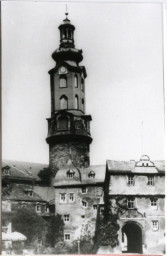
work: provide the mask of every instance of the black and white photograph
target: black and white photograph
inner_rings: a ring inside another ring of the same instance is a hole
[[[105,1],[14,1],[1,1],[1,57],[2,84],[1,88],[2,98],[2,165],[1,228],[2,232],[1,255],[42,255],[73,254],[165,255],[165,155],[164,148],[165,122],[164,53],[166,4],[162,1]]]

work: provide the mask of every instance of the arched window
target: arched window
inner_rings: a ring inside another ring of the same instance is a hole
[[[61,76],[60,79],[60,86],[59,84],[60,88],[66,88],[67,86],[67,78],[65,76]]]
[[[79,106],[78,95],[75,95],[75,109],[79,109]]]
[[[81,90],[84,91],[84,80],[85,79],[81,78]]]
[[[60,99],[60,109],[67,109],[68,107],[68,98],[67,97],[63,95]]]
[[[82,99],[82,103],[81,108],[82,106],[82,111],[84,111],[84,99]]]
[[[68,125],[69,121],[67,117],[62,117],[61,115],[58,119],[57,128],[61,130],[67,130],[68,129]]]
[[[77,75],[75,75],[74,80],[74,84],[75,88],[78,88],[78,79]]]

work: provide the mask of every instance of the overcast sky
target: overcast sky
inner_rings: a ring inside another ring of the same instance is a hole
[[[88,76],[85,81],[86,87],[86,114],[92,114],[91,131],[93,139],[90,150],[91,164],[105,164],[106,159],[121,160],[139,159],[142,154],[147,154],[153,159],[164,159],[164,113],[163,90],[163,59],[162,36],[162,4],[140,3],[77,3],[69,2],[68,7],[70,21],[76,26],[75,37],[76,48],[82,49],[84,58],[81,64],[85,66]],[[50,83],[48,71],[56,65],[51,56],[52,52],[59,46],[59,34],[58,27],[65,16],[65,3],[55,2],[2,2],[2,100],[3,158],[14,160],[48,163],[49,155],[49,149],[45,139],[47,135],[47,123],[46,118],[50,117]]]

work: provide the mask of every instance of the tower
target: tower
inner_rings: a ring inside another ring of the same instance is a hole
[[[49,145],[49,168],[54,173],[60,168],[67,163],[70,158],[72,158],[73,164],[77,167],[89,167],[89,147],[92,140],[90,133],[90,126],[91,116],[85,114],[85,80],[87,75],[85,67],[78,64],[83,60],[82,51],[75,48],[74,41],[74,32],[75,28],[68,18],[68,13],[66,13],[66,17],[63,22],[59,27],[60,33],[60,44],[58,49],[53,52],[52,57],[56,62],[56,66],[49,71],[50,76],[51,98],[51,117],[47,119],[48,121],[48,135],[46,140]]]

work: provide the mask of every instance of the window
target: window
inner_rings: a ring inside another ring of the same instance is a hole
[[[127,201],[127,205],[128,209],[134,209],[134,199],[130,198],[132,199],[128,199]]]
[[[128,185],[134,185],[134,176],[133,175],[129,175],[128,178]]]
[[[84,110],[84,99],[82,99],[81,103],[82,102],[81,108],[83,112]]]
[[[64,234],[64,240],[66,241],[70,241],[70,234]]]
[[[81,90],[84,91],[84,80],[85,79],[81,78]]]
[[[81,218],[84,219],[85,219],[85,215],[81,215]]]
[[[67,109],[68,107],[68,98],[67,97],[63,95],[60,99],[60,109]]]
[[[152,176],[148,176],[148,183],[147,184],[151,186],[155,185],[154,184],[154,177]]]
[[[32,197],[33,195],[33,191],[28,191],[28,196]]]
[[[48,214],[49,212],[49,206],[46,206],[45,212],[46,211]]]
[[[58,118],[57,128],[61,130],[67,130],[68,129],[68,125],[69,121],[67,117],[62,117],[62,116]]]
[[[78,97],[79,96],[75,95],[75,109],[79,109],[79,104]]]
[[[96,210],[97,210],[97,205],[93,205],[93,209]]]
[[[73,170],[69,169],[67,172],[67,177],[72,178],[74,177],[75,172]]]
[[[83,194],[87,194],[87,188],[86,187],[82,187],[81,190],[82,195]]]
[[[60,196],[60,203],[66,203],[66,194],[65,193],[61,193]]]
[[[151,199],[151,208],[156,210],[157,208],[157,199],[153,199],[155,198]]]
[[[75,194],[74,193],[70,193],[69,196],[69,202],[71,203],[75,201]]]
[[[88,175],[89,179],[90,177],[95,178],[95,173],[92,171],[90,171]]]
[[[82,200],[82,206],[85,208],[87,208],[87,202],[86,202]]]
[[[10,170],[8,169],[4,169],[4,173],[3,171],[4,175],[10,175]]]
[[[59,87],[62,88],[66,88],[67,86],[67,80],[65,76],[61,76],[60,78],[60,82]]]
[[[36,205],[36,212],[41,212],[41,205]]]
[[[69,218],[69,214],[65,214],[64,217],[64,222],[69,222],[70,216]]]
[[[78,79],[77,75],[75,75],[74,80],[74,84],[75,88],[78,88]]]
[[[152,223],[152,229],[155,231],[157,231],[159,227],[159,225],[158,220],[153,220]]]

